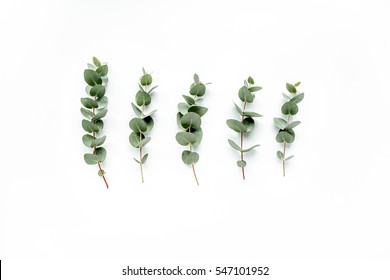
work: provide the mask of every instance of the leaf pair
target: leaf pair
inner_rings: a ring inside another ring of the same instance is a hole
[[[304,99],[304,93],[299,93],[296,88],[301,84],[298,82],[293,85],[293,84],[286,83],[286,88],[290,95],[283,93],[283,95],[287,101],[282,105],[281,110],[282,114],[286,116],[286,118],[274,118],[274,122],[275,126],[279,129],[277,134],[275,138],[278,143],[283,143],[283,151],[277,151],[277,155],[278,159],[282,161],[283,176],[285,176],[285,162],[293,158],[293,156],[286,157],[286,150],[287,144],[293,143],[295,139],[295,133],[293,129],[301,123],[300,121],[291,121],[292,116],[297,114],[299,110],[298,104]]]
[[[145,135],[152,130],[154,125],[154,121],[152,117],[156,110],[154,110],[147,114],[144,112],[147,106],[151,104],[153,90],[158,86],[155,86],[150,89],[149,88],[153,81],[151,74],[147,73],[143,67],[143,75],[139,79],[139,90],[136,94],[135,99],[136,105],[133,103],[131,103],[133,110],[137,117],[130,119],[129,126],[132,131],[129,137],[129,141],[131,145],[135,148],[139,149],[139,159],[134,158],[134,160],[140,165],[141,179],[144,183],[143,169],[142,167],[146,162],[148,158],[148,154],[143,154],[143,148],[147,145],[152,138]]]
[[[240,158],[237,162],[237,166],[242,169],[242,174],[244,180],[245,178],[245,168],[247,163],[244,159],[244,154],[251,151],[260,145],[257,144],[248,148],[243,148],[244,136],[248,133],[253,130],[255,126],[255,122],[253,118],[263,116],[255,112],[246,111],[247,104],[253,102],[255,98],[255,94],[254,93],[262,89],[262,87],[254,86],[254,80],[252,77],[248,77],[248,79],[244,81],[244,85],[239,89],[238,94],[239,99],[243,102],[243,108],[242,108],[233,102],[236,110],[240,116],[240,120],[232,119],[228,119],[226,122],[227,126],[234,131],[240,134],[240,145],[228,138],[229,145],[234,149],[240,152]]]
[[[84,145],[93,149],[93,153],[87,153],[84,155],[84,159],[87,164],[92,165],[98,164],[99,169],[97,174],[102,177],[108,189],[108,184],[104,176],[105,172],[101,167],[100,163],[104,161],[106,157],[106,150],[102,146],[106,140],[106,136],[98,137],[97,136],[103,128],[104,124],[102,119],[106,116],[108,110],[104,108],[107,106],[108,100],[106,96],[106,87],[108,80],[107,76],[108,72],[108,67],[106,64],[102,64],[96,57],[93,57],[93,64],[88,64],[88,69],[84,69],[84,79],[87,84],[85,90],[89,97],[81,98],[81,102],[84,107],[80,109],[81,113],[86,119],[82,119],[82,128],[89,134],[85,134],[82,138]]]
[[[201,127],[202,122],[201,117],[207,113],[208,109],[198,104],[204,99],[200,98],[206,94],[206,84],[201,83],[198,75],[194,73],[193,79],[194,81],[191,85],[189,91],[189,95],[183,95],[184,102],[178,103],[177,123],[179,128],[184,130],[176,134],[176,141],[183,146],[189,146],[189,150],[184,150],[182,153],[182,160],[185,164],[193,166],[192,167],[195,179],[199,186],[199,183],[195,171],[194,164],[199,161],[199,154],[193,151],[194,147],[200,144],[203,134]]]

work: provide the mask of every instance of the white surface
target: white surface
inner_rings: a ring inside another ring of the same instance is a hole
[[[146,265],[158,260],[202,261],[206,264],[263,260],[386,260],[390,260],[390,206],[388,129],[390,44],[388,33],[390,7],[387,1],[300,1],[1,1],[0,17],[1,39],[1,135],[0,258],[12,259],[93,260],[118,259],[137,260]],[[85,96],[82,72],[93,55],[109,64],[109,112],[105,120],[107,159],[104,164],[111,189],[107,191],[95,167],[87,166],[82,157],[88,150],[83,147],[79,98]],[[204,82],[211,82],[204,103],[210,110],[203,119],[204,137],[199,151],[201,160],[196,166],[201,186],[196,187],[191,171],[180,159],[182,148],[176,142],[176,106],[188,89],[195,71]],[[227,144],[227,138],[238,137],[226,127],[225,120],[235,116],[232,100],[238,100],[237,91],[249,74],[263,87],[251,108],[263,114],[248,142],[262,144],[260,148],[248,157],[247,180],[243,182],[235,162],[238,156]],[[145,168],[145,183],[141,185],[138,168],[132,158],[137,152],[128,144],[128,122],[133,115],[130,103],[134,98],[142,66],[153,73],[154,82],[159,86],[150,108],[158,108],[151,142],[147,146],[149,158]],[[285,82],[303,81],[300,89],[307,94],[295,119],[303,121],[296,131],[296,141],[287,151],[296,157],[287,165],[287,178],[281,178],[281,163],[274,157],[279,146],[274,139],[273,117],[279,116]]]

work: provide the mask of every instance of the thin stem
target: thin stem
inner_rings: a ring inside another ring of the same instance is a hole
[[[192,168],[195,179],[198,186],[199,186],[199,182],[197,177],[194,164],[192,164]],[[190,151],[192,154],[193,147],[192,149],[192,144],[190,144]]]
[[[287,142],[285,141],[284,140],[283,156],[282,162],[283,170],[283,177],[285,177],[285,166],[286,150]],[[287,124],[289,124],[291,117],[290,113],[288,116]]]
[[[241,161],[244,161],[243,144],[243,133],[241,130],[240,135],[240,157]],[[245,169],[246,168],[242,167],[242,172],[243,180],[245,180]],[[242,112],[243,111],[244,113],[246,106],[247,102],[245,100],[243,108]],[[242,118],[241,123],[245,122],[244,121],[244,116],[242,113]]]
[[[100,162],[97,162],[98,166],[101,176],[103,179],[105,183],[107,190],[109,187],[109,186],[106,179],[104,175],[104,172],[102,168],[101,167]],[[97,149],[95,145],[93,148],[93,152],[96,156],[96,149]],[[96,134],[97,133],[93,132],[93,140],[97,139],[96,138]],[[95,117],[95,108],[93,108],[93,114]],[[96,95],[94,98],[96,102]],[[93,124],[95,124],[95,121],[93,121]]]
[[[142,140],[142,135],[143,135],[141,131],[140,134],[140,158],[139,160],[141,177],[142,183],[144,183],[143,166],[142,161],[143,153],[142,155],[143,151]],[[142,115],[143,117],[144,105],[142,105],[141,113],[141,117]]]

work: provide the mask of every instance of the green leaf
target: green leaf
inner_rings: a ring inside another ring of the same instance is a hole
[[[185,100],[186,101],[188,105],[193,105],[195,104],[195,100],[191,97],[190,96],[182,95]]]
[[[199,128],[195,130],[191,130],[191,131],[196,137],[196,142],[192,145],[196,146],[199,145],[201,141],[203,136],[203,132],[201,128]]]
[[[96,101],[98,105],[98,109],[102,109],[106,107],[108,103],[108,98],[105,96],[102,97],[97,99]]]
[[[196,84],[190,88],[190,92],[188,92],[192,95],[197,96],[203,96],[205,94],[206,90],[206,86],[204,84],[200,83],[198,84]]]
[[[85,88],[86,93],[89,94],[90,94],[90,90],[93,88],[91,86],[87,85]]]
[[[229,128],[230,128],[235,131],[239,133],[241,132],[245,132],[247,131],[247,127],[245,125],[238,121],[233,119],[228,119],[226,122]]]
[[[108,84],[108,78],[105,76],[100,78],[102,78],[102,85],[105,86]]]
[[[104,96],[105,92],[105,87],[101,85],[96,85],[91,88],[90,93],[91,96],[95,96],[99,98],[103,96]]]
[[[246,101],[248,96],[251,95],[251,94],[246,86],[244,86],[240,88],[239,91],[238,95],[241,101],[244,102]]]
[[[142,164],[146,164],[144,163],[146,162],[148,158],[148,154],[146,154],[142,157],[141,162]]]
[[[147,125],[145,121],[139,118],[133,118],[129,123],[130,128],[135,132],[138,133],[143,132],[141,133],[146,132],[147,128]]]
[[[153,87],[147,92],[150,94],[154,93],[153,90],[154,90],[159,86],[157,85]]]
[[[97,147],[103,145],[106,139],[106,136],[102,136],[104,137],[98,138],[96,139],[91,142],[91,147]]]
[[[102,82],[102,80],[100,76],[93,70],[89,69],[85,69],[84,72],[84,79],[87,84],[91,86],[95,86],[95,85],[103,83]]]
[[[187,146],[187,145],[196,143],[197,140],[195,135],[193,133],[187,132],[178,132],[176,135],[176,140],[179,144],[183,146]]]
[[[262,115],[255,112],[243,112],[244,117],[245,116],[252,117],[262,117]]]
[[[283,98],[287,99],[289,102],[291,99],[291,97],[284,93],[281,94],[285,97]]]
[[[140,163],[140,161],[135,158],[133,158],[139,165]]]
[[[255,145],[249,148],[242,150],[243,153],[245,153],[249,152],[255,148],[261,146],[258,144]]]
[[[294,103],[290,101],[288,102],[287,102],[282,106],[281,111],[284,115],[294,115],[298,113],[298,106]]]
[[[140,135],[138,133],[132,132],[129,137],[129,141],[131,145],[135,148],[139,148],[140,144]]]
[[[188,104],[182,102],[178,104],[178,108],[179,112],[183,115],[187,113],[189,108]]]
[[[195,129],[200,128],[201,124],[201,120],[200,116],[196,113],[192,112],[188,112],[182,117],[181,122],[182,127],[186,129],[190,128],[191,130],[192,128]]]
[[[147,132],[151,131],[154,125],[154,121],[152,117],[150,116],[146,116],[148,117],[144,117],[143,120],[143,122],[144,120],[147,126],[147,128],[146,132]]]
[[[133,103],[131,103],[133,110],[138,117],[141,117],[142,113],[140,109]]]
[[[292,143],[294,141],[294,137],[292,135],[285,131],[280,131],[276,136],[276,141],[280,143],[284,143],[284,142],[288,143]]]
[[[97,126],[98,131],[97,132],[101,131],[103,128],[104,124],[102,120],[97,120],[95,123],[96,128]]]
[[[197,163],[199,160],[199,154],[195,152],[191,152],[187,150],[186,150],[182,152],[182,159],[185,164],[189,165]]]
[[[191,106],[188,110],[188,112],[193,112],[197,114],[201,117],[206,114],[206,112],[209,110],[205,107],[199,106],[195,105],[197,106]]]
[[[286,125],[285,129],[289,129],[293,128],[297,126],[302,122],[299,121],[294,121],[292,122],[287,125]]]
[[[291,84],[287,83],[286,84],[286,89],[291,93],[295,94],[297,92],[295,86]]]
[[[149,74],[144,74],[140,79],[140,84],[143,86],[150,86],[148,85],[152,84],[152,76]]]
[[[95,65],[88,63],[87,62],[88,69],[95,70],[96,70],[97,67]]]
[[[304,97],[304,93],[302,93],[294,97],[289,101],[292,102],[296,104],[297,104],[302,101]]]
[[[248,79],[247,79],[249,84],[254,85],[254,79],[250,76],[249,75]]]
[[[258,91],[262,89],[262,87],[258,86],[254,86],[247,89],[251,92],[254,92]]]
[[[92,111],[90,111],[84,108],[80,108],[80,110],[83,116],[90,120],[94,116]]]
[[[278,159],[283,160],[284,155],[283,152],[279,151],[277,151],[277,155]]]
[[[297,82],[293,85],[296,87],[298,87],[301,83],[302,82]]]
[[[97,147],[95,151],[96,159],[99,162],[103,162],[105,160],[106,156],[106,152],[105,148],[101,147]]]
[[[144,117],[148,117],[151,116],[156,112],[158,111],[156,110],[154,110],[149,113],[145,115],[144,116]]]
[[[99,170],[98,173],[99,176],[103,176],[105,173],[105,171],[103,170]]]
[[[293,155],[288,157],[283,161],[287,161],[293,158],[295,156]]]
[[[106,76],[108,73],[108,66],[106,65],[102,65],[100,66],[96,69],[96,73],[100,75],[101,76]]]
[[[106,116],[108,110],[107,109],[103,109],[101,110],[95,114],[95,116],[91,119],[94,121],[100,119],[101,119]]]
[[[200,83],[199,76],[195,73],[193,77],[195,83],[198,84]]]
[[[90,98],[80,98],[81,102],[86,108],[90,109],[94,108],[98,108],[98,103],[94,100]]]
[[[241,108],[234,102],[233,102],[238,113],[242,116],[243,112]]]
[[[179,112],[178,111],[176,118],[178,127],[181,128],[182,128],[181,123],[181,119],[183,116],[183,114]]]
[[[242,160],[238,160],[237,162],[237,166],[241,168],[246,166],[246,161]]]
[[[101,62],[97,59],[99,58],[93,57],[93,59],[92,59],[95,66],[97,67],[101,66]]]
[[[82,138],[82,140],[85,146],[89,147],[90,148],[94,147],[91,145],[93,141],[94,140],[92,135],[88,134],[85,134]]]
[[[95,165],[97,163],[97,159],[96,155],[92,154],[84,154],[84,159],[87,164],[91,165]]]
[[[243,121],[243,123],[246,127],[247,128],[246,132],[248,132],[252,131],[255,126],[255,122],[254,122],[253,118],[249,117],[246,117]]]
[[[98,132],[99,130],[99,129],[96,125],[91,122],[87,120],[83,119],[82,122],[82,126],[84,130],[90,133],[94,132]]]
[[[241,149],[238,144],[236,144],[233,140],[229,139],[228,138],[228,142],[232,148],[238,151],[241,151]]]
[[[141,145],[144,146],[150,142],[151,138],[152,137],[147,137],[143,139],[142,140],[140,143],[140,147]]]
[[[287,123],[284,119],[280,118],[275,118],[273,119],[276,126],[281,129],[285,129],[285,128],[287,124]]]
[[[150,104],[151,102],[151,98],[149,94],[146,92],[141,90],[137,92],[135,99],[136,99],[136,103],[138,106],[142,106],[144,105],[146,106]]]

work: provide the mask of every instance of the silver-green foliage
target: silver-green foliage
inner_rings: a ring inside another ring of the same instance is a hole
[[[202,122],[201,117],[205,115],[208,110],[207,108],[200,105],[203,100],[201,97],[205,95],[206,91],[206,84],[201,83],[198,76],[195,73],[193,77],[194,81],[190,86],[189,95],[183,95],[184,101],[178,104],[177,123],[179,127],[182,131],[176,134],[176,141],[183,146],[188,146],[188,150],[184,150],[182,153],[182,161],[186,164],[192,166],[193,171],[197,184],[199,184],[195,171],[194,166],[199,160],[199,155],[197,152],[193,151],[195,147],[199,145],[202,139],[203,133],[201,126]]]
[[[244,159],[244,154],[249,152],[260,145],[257,144],[248,148],[243,148],[244,136],[246,135],[254,129],[255,125],[254,118],[263,116],[255,112],[247,111],[247,107],[248,103],[253,103],[255,97],[254,93],[262,89],[262,87],[254,85],[254,81],[252,77],[248,77],[248,79],[244,81],[244,85],[239,90],[238,94],[239,98],[242,102],[242,108],[235,103],[234,104],[235,108],[239,115],[240,120],[232,119],[228,119],[226,122],[229,128],[238,133],[239,133],[240,145],[228,138],[229,145],[240,153],[240,158],[237,162],[237,166],[242,169],[242,174],[244,180],[245,178],[245,168],[247,163]]]
[[[82,120],[82,127],[87,133],[81,138],[85,146],[92,149],[92,152],[84,154],[84,159],[87,164],[92,165],[97,164],[99,169],[97,174],[102,177],[108,189],[108,185],[104,175],[105,173],[100,164],[106,159],[106,149],[102,147],[107,137],[100,135],[101,131],[103,128],[103,119],[107,113],[107,109],[106,108],[108,101],[107,97],[105,95],[106,91],[108,67],[105,63],[101,63],[96,57],[93,57],[93,64],[88,64],[88,69],[84,69],[84,79],[87,84],[85,90],[88,96],[80,99],[83,106],[80,110],[85,119]]]
[[[293,85],[293,84],[286,83],[286,88],[289,94],[283,94],[286,101],[282,106],[281,109],[282,114],[286,117],[282,118],[274,118],[274,122],[275,126],[279,129],[276,137],[276,141],[283,144],[283,151],[277,151],[277,156],[282,162],[283,172],[283,176],[285,176],[285,162],[293,158],[293,155],[286,157],[286,150],[287,144],[293,143],[295,139],[295,133],[294,128],[300,124],[300,121],[291,121],[292,116],[297,114],[299,110],[298,103],[302,101],[304,97],[304,93],[298,92],[297,87],[301,84],[298,82]]]
[[[157,86],[151,86],[153,80],[151,74],[148,73],[147,74],[143,67],[143,74],[139,80],[139,89],[135,97],[135,104],[131,103],[133,110],[137,117],[130,120],[129,125],[132,131],[129,137],[129,141],[131,145],[135,148],[139,149],[139,159],[134,158],[135,161],[140,165],[141,177],[142,182],[144,182],[144,178],[143,174],[142,165],[146,163],[149,154],[143,154],[143,150],[146,145],[152,138],[146,135],[151,131],[154,125],[154,121],[152,117],[156,110],[154,110],[148,113],[145,113],[145,109],[150,105],[154,91]]]

